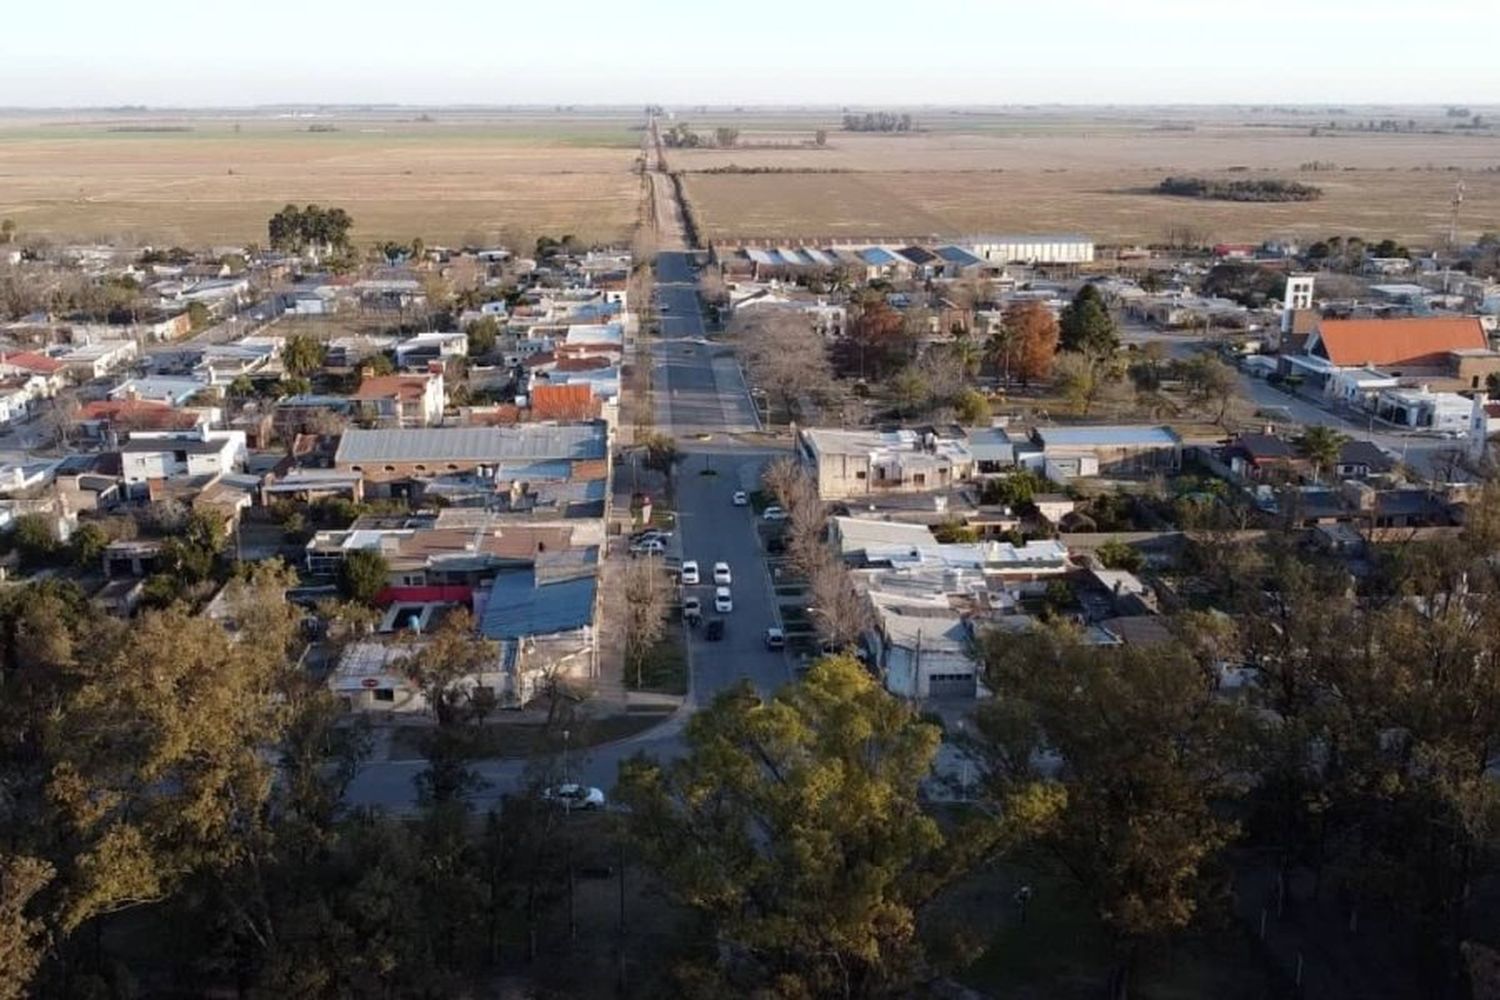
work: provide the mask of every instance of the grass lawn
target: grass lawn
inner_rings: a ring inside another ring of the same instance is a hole
[[[569,730],[568,748],[575,751],[635,735],[657,725],[663,716],[645,713],[634,715],[613,715],[594,718],[576,718],[567,723],[557,722],[549,729],[545,724],[492,722],[472,727],[470,753],[476,759],[499,758],[525,758],[544,753],[559,752],[563,745],[562,730]],[[427,741],[436,730],[429,727],[398,727],[392,732],[391,755],[393,759],[424,756]]]
[[[683,636],[675,621],[668,625],[667,633],[648,653],[640,668],[639,684],[636,669],[627,656],[625,670],[625,681],[628,689],[677,695],[686,695],[688,669]]]

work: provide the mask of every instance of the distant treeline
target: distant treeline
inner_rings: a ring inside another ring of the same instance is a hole
[[[112,126],[106,130],[113,133],[178,133],[195,131],[192,126],[170,126],[164,125],[160,126],[144,125]]]
[[[834,174],[854,173],[852,169],[845,168],[817,168],[764,166],[752,167],[745,167],[733,164],[687,172],[702,174]]]
[[[1157,193],[1175,196],[1215,200],[1246,202],[1297,202],[1318,200],[1324,192],[1318,187],[1298,182],[1275,179],[1237,180],[1228,181],[1191,177],[1167,177],[1156,188]]]
[[[842,119],[842,130],[857,132],[911,132],[914,127],[912,116],[908,114],[897,114],[885,112],[877,113],[845,114]]]

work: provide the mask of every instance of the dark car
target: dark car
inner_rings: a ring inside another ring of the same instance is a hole
[[[725,630],[725,624],[723,618],[713,618],[708,621],[704,633],[705,640],[710,641],[719,641],[723,639]]]

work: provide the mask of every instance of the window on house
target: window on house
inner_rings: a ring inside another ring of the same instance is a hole
[[[859,480],[863,480],[867,478],[867,473],[862,470],[855,473],[855,478]]]
[[[915,485],[924,485],[926,481],[926,477],[924,473],[916,473],[913,477],[913,481]]]
[[[396,471],[394,465],[384,465],[384,472],[392,472]]]
[[[373,691],[373,700],[380,702],[394,702],[394,690],[389,688],[380,688]]]
[[[362,472],[362,467],[358,465],[353,465],[355,466],[351,466],[351,470],[355,472]]]
[[[184,463],[187,461],[187,452],[184,450],[177,450],[173,452],[175,462]]]

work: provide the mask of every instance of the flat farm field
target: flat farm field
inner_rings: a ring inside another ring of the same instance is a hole
[[[1312,125],[1267,125],[1238,120],[1147,124],[1119,119],[1051,118],[1005,124],[999,119],[944,118],[929,131],[894,136],[844,132],[828,119],[825,147],[816,148],[808,131],[778,120],[763,130],[741,126],[740,148],[672,151],[671,167],[686,173],[686,191],[705,237],[720,240],[784,237],[846,239],[953,237],[983,233],[1079,232],[1105,243],[1152,243],[1185,233],[1210,241],[1252,241],[1275,237],[1353,234],[1430,246],[1446,238],[1457,183],[1465,185],[1459,235],[1500,230],[1500,132],[1444,130],[1441,120],[1430,123],[1433,131],[1360,132],[1344,128],[1314,135]],[[1159,196],[1148,191],[1171,173],[1230,179],[1282,178],[1322,187],[1323,198],[1306,203],[1240,203]]]
[[[59,239],[196,245],[264,242],[267,217],[287,202],[338,205],[351,213],[357,242],[422,237],[429,243],[535,239],[535,235],[572,233],[590,241],[616,241],[628,235],[639,205],[639,179],[632,173],[641,140],[638,116],[539,116],[448,121],[437,111],[429,120],[364,117],[337,119],[287,117],[39,120],[33,117],[0,120],[0,217],[13,218],[23,232]]]

